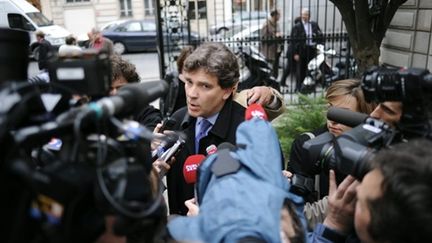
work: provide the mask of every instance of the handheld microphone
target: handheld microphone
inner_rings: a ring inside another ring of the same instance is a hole
[[[333,107],[329,107],[327,114],[327,118],[332,121],[351,127],[354,127],[362,123],[369,117],[368,115],[363,113],[355,112],[345,109]]]
[[[194,184],[196,182],[197,178],[197,170],[202,161],[206,158],[204,155],[200,154],[196,154],[188,157],[185,162],[183,168],[183,175],[186,182],[186,183],[190,184]]]
[[[261,119],[268,121],[268,117],[264,109],[261,105],[255,103],[248,106],[245,112],[245,119],[246,121],[250,120],[255,117]]]
[[[118,113],[126,114],[130,113],[139,108],[149,104],[152,101],[158,98],[167,93],[168,89],[168,86],[166,82],[161,80],[162,81],[156,81],[141,83],[132,84],[128,84],[124,86],[120,89],[116,95],[109,97],[103,98],[96,102],[93,102],[88,105],[88,109],[97,115],[98,118],[105,116],[110,116],[120,114]]]
[[[217,148],[219,149],[217,150],[220,150],[227,149],[231,151],[236,149],[236,146],[228,142],[224,142],[220,144],[219,144]]]
[[[169,135],[171,136],[166,136],[162,139],[164,139],[160,145],[155,149],[152,152],[152,161],[153,161],[159,158],[168,150],[178,141],[180,137],[179,136],[175,136]]]

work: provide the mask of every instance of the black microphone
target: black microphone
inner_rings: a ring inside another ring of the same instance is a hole
[[[219,150],[227,149],[231,151],[236,149],[236,146],[228,142],[224,142],[220,144],[219,144],[217,148]]]
[[[98,115],[98,117],[106,116],[110,116],[120,114],[129,114],[135,110],[147,105],[154,100],[158,98],[167,93],[168,89],[168,85],[165,81],[162,80],[158,81],[154,81],[142,83],[128,84],[124,86],[118,91],[116,95],[109,97],[103,98],[96,102],[88,104],[88,108]]]
[[[369,117],[367,114],[356,112],[351,111],[347,109],[332,107],[331,106],[328,110],[327,115],[327,119],[336,122],[350,127],[354,127],[360,124],[365,122],[365,120]]]

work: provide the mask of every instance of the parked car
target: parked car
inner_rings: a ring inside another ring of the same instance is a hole
[[[240,27],[242,28],[237,27],[232,29],[225,33],[224,38],[220,38],[216,40],[219,42],[222,42],[228,46],[229,47],[234,48],[232,47],[247,46],[254,46],[255,48],[259,48],[260,42],[260,34],[261,26],[259,25],[252,25],[248,27]]]
[[[103,36],[113,41],[114,47],[114,51],[119,54],[122,54],[126,52],[134,52],[156,50],[157,46],[157,28],[154,20],[149,19],[147,20],[130,20],[122,21],[108,25],[102,31]],[[176,29],[176,32],[171,29],[168,31],[163,29],[163,38],[164,48],[171,50],[178,50],[180,44],[193,44],[198,42],[198,34],[191,32],[190,37],[190,41],[186,29]]]
[[[248,27],[255,25],[262,25],[266,20],[268,16],[268,13],[264,11],[239,11],[233,15],[233,18],[218,24],[211,26],[209,31],[210,35],[219,35],[233,28],[238,28],[239,26]]]

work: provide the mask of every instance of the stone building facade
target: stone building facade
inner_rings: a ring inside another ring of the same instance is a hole
[[[426,68],[432,71],[432,0],[408,0],[397,12],[392,21],[391,25],[386,34],[381,50],[381,61],[394,66],[409,67]]]

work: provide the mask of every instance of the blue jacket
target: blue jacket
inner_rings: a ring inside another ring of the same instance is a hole
[[[175,240],[188,241],[215,242],[235,242],[246,236],[254,236],[269,242],[280,242],[280,212],[285,199],[291,200],[296,208],[296,212],[302,222],[305,230],[305,222],[303,214],[303,199],[289,192],[290,185],[281,172],[281,154],[277,136],[270,123],[260,119],[256,118],[243,122],[237,129],[236,136],[237,150],[230,152],[231,157],[240,163],[239,171],[217,177],[212,171],[212,164],[222,162],[217,160],[220,152],[209,157],[202,163],[199,169],[199,176],[197,184],[197,195],[200,208],[199,216],[191,217],[180,216],[169,222],[168,229],[171,235]]]

